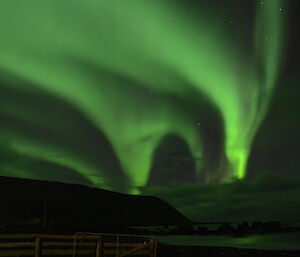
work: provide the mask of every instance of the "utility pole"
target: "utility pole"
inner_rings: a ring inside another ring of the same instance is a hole
[[[44,202],[44,206],[43,219],[43,228],[47,227],[46,226],[46,220],[47,216],[46,218],[47,214],[47,201],[45,198]]]

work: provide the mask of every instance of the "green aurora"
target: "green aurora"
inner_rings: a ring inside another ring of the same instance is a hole
[[[195,166],[197,180],[202,183],[225,182],[236,178],[243,179],[246,175],[247,162],[254,137],[265,116],[278,76],[286,11],[282,1],[276,0],[255,1],[252,23],[247,26],[248,39],[236,39],[234,32],[243,28],[219,10],[217,18],[209,13],[204,0],[203,7],[196,10],[185,5],[183,1],[125,1],[63,0],[33,1],[2,0],[0,4],[1,29],[0,58],[1,83],[0,88],[0,144],[2,151],[1,175],[81,183],[124,192],[139,193],[137,188],[147,185],[153,163],[153,154],[162,140],[169,135],[175,135],[186,143]],[[207,158],[210,154],[212,143],[220,150],[213,158]],[[216,129],[218,136],[207,134],[212,128]]]

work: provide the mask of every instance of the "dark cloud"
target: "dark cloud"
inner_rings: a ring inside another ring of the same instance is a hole
[[[188,182],[192,183],[197,181],[194,159],[192,155],[186,142],[182,139],[175,135],[170,134],[164,137],[161,141],[153,155],[152,161],[152,165],[148,181],[148,185],[152,186],[155,185],[164,186],[169,185],[172,181]]]
[[[142,193],[148,195],[155,195],[165,200],[191,219],[199,222],[234,221],[253,221],[261,220],[266,221],[275,220],[284,221],[293,220],[300,215],[300,180],[269,173],[263,173],[250,183],[245,180],[229,183],[210,185],[205,185],[181,183],[175,183],[168,187],[145,187],[140,189]]]

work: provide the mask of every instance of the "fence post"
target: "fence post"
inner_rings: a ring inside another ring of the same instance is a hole
[[[116,252],[116,257],[119,257],[119,235],[117,235],[117,239]]]
[[[153,252],[153,257],[156,257],[157,255],[157,237],[155,237],[154,241],[154,245],[153,249],[154,247]]]
[[[149,251],[149,257],[154,257],[153,250],[154,252],[154,240],[152,239],[150,240]]]
[[[96,257],[100,257],[101,255],[101,237],[99,237],[98,241],[97,239],[96,248]]]
[[[150,252],[150,257],[156,257],[157,255],[157,237],[156,237],[152,239],[151,238],[150,245],[150,250],[149,248]]]
[[[35,240],[35,257],[40,257],[40,253],[41,249],[40,248],[41,244],[41,240],[40,237],[37,237]]]

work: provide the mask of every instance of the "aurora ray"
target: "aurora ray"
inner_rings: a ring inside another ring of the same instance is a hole
[[[0,68],[4,72],[0,82],[13,90],[31,94],[49,95],[71,106],[83,115],[88,122],[108,139],[117,157],[124,180],[132,192],[137,192],[135,188],[147,184],[153,153],[166,134],[176,134],[185,140],[194,156],[201,156],[205,148],[205,134],[200,125],[197,99],[203,98],[212,103],[222,116],[225,131],[224,156],[218,160],[219,164],[217,171],[212,170],[204,174],[205,182],[226,181],[233,177],[241,178],[245,176],[247,160],[253,138],[265,114],[276,79],[279,62],[278,52],[281,47],[282,2],[278,0],[258,1],[256,9],[256,23],[253,30],[253,44],[246,57],[242,47],[234,43],[233,35],[227,27],[202,10],[195,11],[184,8],[184,3],[169,1],[71,1],[52,0],[46,1],[1,1],[0,15],[1,19],[0,28],[2,32],[0,51]],[[75,171],[91,183],[105,188],[127,191],[116,186],[121,181],[87,153],[92,149],[79,149],[80,137],[87,138],[83,131],[69,136],[66,129],[72,130],[72,121],[66,124],[65,130],[58,128],[57,122],[62,122],[64,118],[56,119],[57,110],[45,109],[51,117],[19,104],[1,104],[0,110],[2,115],[34,125],[37,131],[47,130],[58,138],[70,137],[69,144],[48,140],[46,135],[38,137],[26,130],[19,131],[11,121],[0,129],[1,139],[7,141],[10,148],[20,155],[63,166]],[[30,176],[30,169],[16,174],[16,167],[7,165],[6,172],[16,176]],[[202,176],[204,171],[203,162],[196,161],[197,176]],[[197,103],[188,106],[188,98]],[[11,93],[10,97],[15,98],[15,93]],[[25,143],[24,138],[30,138]],[[226,165],[228,159],[230,167]]]

